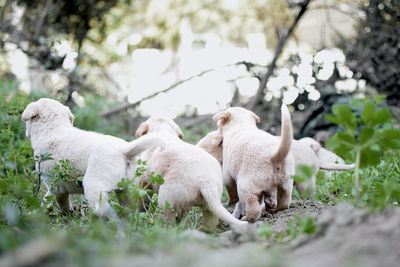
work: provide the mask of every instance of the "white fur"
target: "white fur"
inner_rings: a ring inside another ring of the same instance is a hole
[[[286,106],[282,105],[282,138],[274,136],[257,128],[256,123],[260,120],[254,113],[243,108],[230,108],[214,115],[213,119],[217,121],[219,130],[223,137],[223,169],[224,183],[227,188],[230,204],[239,201],[235,207],[234,216],[238,218],[245,215],[242,219],[252,222],[258,219],[261,214],[261,207],[260,202],[265,198],[268,202],[272,199],[271,195],[277,190],[276,207],[279,210],[288,208],[290,206],[293,181],[291,177],[295,172],[293,155],[290,151],[291,141],[293,139],[291,122],[289,113]]]
[[[158,149],[150,149],[141,154],[140,158],[148,162],[149,166],[157,173],[160,173],[163,177],[165,182],[160,186],[153,187],[159,194],[158,202],[160,207],[165,208],[167,201],[174,209],[174,213],[164,208],[164,211],[168,219],[175,220],[175,213],[179,211],[188,211],[193,206],[201,206],[203,213],[203,224],[211,227],[216,225],[218,218],[231,225],[238,225],[244,223],[232,216],[221,204],[222,189],[223,189],[221,168],[217,160],[204,150],[191,144],[182,141],[183,135],[180,129],[173,120],[166,118],[156,118],[152,117],[140,125],[135,135],[139,137],[144,135],[161,137],[165,142],[167,146],[161,151]]]
[[[45,97],[28,105],[22,114],[22,118],[26,123],[26,134],[30,139],[34,154],[39,155],[50,151],[53,160],[41,163],[41,171],[48,173],[60,159],[69,159],[77,175],[83,175],[83,189],[90,208],[97,214],[101,216],[116,217],[115,213],[108,203],[108,192],[117,189],[117,183],[124,177],[133,177],[135,163],[132,157],[150,147],[165,145],[160,138],[149,138],[133,141],[129,143],[121,139],[111,136],[83,130],[73,127],[73,116],[69,108],[54,100]],[[64,212],[70,210],[69,193],[82,193],[81,189],[75,189],[66,184],[62,184],[59,190],[52,192],[56,197],[60,209]],[[46,187],[50,190],[51,181],[45,181]]]
[[[302,164],[315,167],[315,170],[310,180],[300,183],[295,183],[296,188],[301,194],[307,190],[310,190],[311,196],[315,191],[315,181],[316,175],[320,169],[323,170],[333,170],[340,171],[354,169],[354,164],[346,165],[342,159],[334,153],[322,147],[318,142],[311,138],[307,137],[299,140],[293,140],[291,146],[291,151],[294,157],[296,165]],[[216,130],[209,133],[200,140],[197,145],[207,151],[219,161],[222,166],[223,142],[222,134]],[[269,196],[269,198],[264,200],[269,208],[275,206],[274,193]]]
[[[320,143],[314,139],[310,137],[305,137],[298,140],[300,142],[311,147],[316,154],[319,160],[320,161],[326,163],[332,163],[345,164],[345,161],[340,157],[334,153],[322,147]]]

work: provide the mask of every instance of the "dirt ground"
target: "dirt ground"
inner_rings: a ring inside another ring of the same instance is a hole
[[[381,212],[373,214],[356,208],[349,204],[343,203],[333,206],[327,205],[321,202],[313,201],[301,202],[297,201],[287,210],[271,214],[264,214],[260,222],[236,229],[231,229],[216,235],[209,235],[196,230],[188,230],[182,233],[182,238],[187,238],[187,242],[179,244],[171,244],[171,248],[163,249],[156,249],[148,253],[128,255],[124,253],[111,255],[106,260],[93,258],[90,265],[97,266],[190,266],[200,267],[221,266],[233,267],[238,266],[322,266],[326,267],[335,266],[399,266],[400,258],[400,208],[391,207]],[[310,216],[314,218],[318,229],[313,235],[302,234],[288,243],[278,244],[259,236],[258,231],[260,226],[267,222],[277,232],[286,231],[288,220],[292,220],[295,215],[303,216]],[[42,244],[45,250],[37,249],[41,246],[37,244],[33,248],[17,251],[16,255],[20,255],[22,259],[11,257],[2,259],[0,266],[34,266],[38,262],[42,266],[52,266],[55,262],[59,266],[75,266],[73,259],[54,257],[54,253],[59,254],[59,250]],[[26,251],[35,251],[32,255]],[[35,257],[37,261],[32,262]]]
[[[304,234],[287,244],[273,246],[264,239],[258,236],[258,228],[263,222],[254,224],[244,229],[235,229],[226,231],[215,238],[211,238],[203,233],[196,231],[189,231],[185,234],[190,237],[191,242],[184,246],[168,252],[157,252],[151,255],[121,259],[113,262],[113,266],[133,265],[138,266],[146,265],[179,266],[287,266],[325,266],[399,266],[400,258],[400,208],[388,208],[383,212],[371,214],[366,211],[355,208],[349,204],[343,203],[333,207],[320,202],[310,201],[304,203],[298,202],[293,204],[290,209],[273,214],[264,215],[261,220],[268,222],[275,231],[282,231],[286,229],[286,223],[296,215],[314,217],[319,230],[311,235]]]

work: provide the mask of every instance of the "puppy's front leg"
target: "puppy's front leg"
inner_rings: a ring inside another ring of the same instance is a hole
[[[241,219],[243,221],[254,222],[260,218],[261,214],[261,206],[258,199],[257,195],[253,195],[255,194],[247,196],[247,197],[245,201],[246,207],[246,216]]]
[[[239,200],[236,204],[235,207],[234,211],[232,215],[236,218],[239,219],[243,216],[245,215],[245,207],[244,203],[241,203],[243,202]]]
[[[292,193],[293,181],[290,185],[290,182],[283,186],[278,186],[277,191],[277,208],[278,212],[280,210],[288,209],[291,203],[291,199]]]
[[[272,211],[276,209],[277,205],[277,188],[273,188],[268,191],[264,193],[264,198],[265,210],[268,211]]]

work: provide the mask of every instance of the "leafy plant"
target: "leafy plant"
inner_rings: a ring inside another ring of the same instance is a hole
[[[268,239],[273,235],[274,231],[272,227],[267,223],[264,223],[263,225],[259,227],[258,232],[259,236],[264,237],[262,238]]]
[[[259,227],[258,232],[259,236],[277,243],[286,243],[296,238],[302,234],[307,234],[309,235],[317,232],[318,228],[314,221],[313,217],[307,216],[302,218],[298,215],[295,215],[293,220],[288,221],[286,230],[281,232],[275,232],[273,228],[267,223],[265,223]]]
[[[393,116],[387,108],[379,108],[383,101],[384,97],[380,96],[373,99],[375,100],[365,99],[360,99],[353,102],[354,107],[362,111],[358,113],[353,111],[349,106],[344,105],[332,107],[333,115],[327,115],[326,119],[343,127],[346,130],[337,132],[334,136],[327,140],[326,144],[338,154],[344,158],[355,162],[355,174],[354,179],[357,203],[361,199],[360,190],[360,175],[361,169],[365,169],[369,167],[377,166],[381,161],[382,157],[385,152],[400,148],[400,129],[393,128]]]
[[[70,182],[74,182],[78,183],[79,179],[79,176],[77,175],[72,167],[69,159],[63,159],[58,161],[48,175],[51,180],[51,187],[52,191],[57,190],[58,190],[59,192],[61,183],[65,182],[66,183]]]
[[[41,169],[41,163],[49,160],[53,160],[50,153],[48,152],[45,153],[40,155],[36,155],[34,158],[36,163],[36,167],[35,170],[32,171],[32,174],[37,176],[37,180],[33,192],[34,195],[37,196],[41,188],[42,176],[48,176],[48,174],[43,173]]]
[[[310,180],[314,174],[316,169],[315,170],[316,167],[312,165],[311,165],[300,164],[296,165],[296,171],[295,175],[292,176],[293,181],[297,183],[301,183]],[[308,188],[305,192],[302,192],[301,197],[304,197],[302,198],[309,196],[311,192],[310,190],[312,189]],[[293,195],[295,195],[300,194],[295,190],[293,190]]]
[[[120,190],[118,198],[126,207],[123,206],[113,201],[113,205],[120,214],[133,214],[136,221],[144,221],[152,223],[156,215],[160,215],[162,211],[158,207],[158,196],[153,189],[152,185],[158,186],[164,183],[164,179],[161,175],[151,171],[146,162],[138,159],[134,179],[126,178],[122,178],[121,180],[117,185]],[[148,182],[144,183],[144,176],[148,176]]]
[[[303,233],[308,234],[312,234],[316,232],[317,231],[317,227],[315,223],[313,218],[309,216],[302,218],[300,216],[296,215],[295,217],[294,215],[294,220],[288,222],[287,225],[287,232],[290,238],[293,239],[297,237],[299,235]]]

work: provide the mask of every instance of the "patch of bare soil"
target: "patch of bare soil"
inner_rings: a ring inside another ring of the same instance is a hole
[[[318,216],[321,212],[325,210],[329,210],[332,206],[319,201],[314,201],[310,200],[306,201],[302,201],[294,201],[289,208],[289,209],[274,213],[267,213],[263,214],[261,220],[270,224],[274,230],[279,232],[285,230],[287,225],[288,220],[289,221],[294,219],[292,218],[296,215],[303,217],[309,216],[314,218]]]
[[[315,218],[324,210],[332,208],[332,206],[323,203],[319,201],[311,201],[313,200],[301,201],[299,200],[292,203],[289,209],[273,213],[265,212],[262,216],[259,221],[253,224],[249,225],[245,227],[241,227],[230,230],[220,234],[219,241],[221,245],[229,247],[236,246],[243,243],[263,240],[259,237],[258,230],[259,227],[266,222],[270,225],[275,232],[280,232],[286,230],[287,226],[287,222],[293,220],[296,215],[303,217],[309,216]]]
[[[358,209],[346,203],[342,203],[331,209],[322,213],[317,219],[319,230],[316,234],[309,236],[304,236],[296,240],[286,249],[291,255],[292,260],[290,265],[303,266],[399,266],[400,260],[400,208],[391,207],[380,213],[371,214],[366,211]]]
[[[315,234],[309,235],[304,234],[286,245],[280,246],[273,246],[258,236],[258,229],[262,222],[224,232],[216,238],[191,230],[186,233],[190,241],[186,245],[167,252],[156,252],[151,257],[142,255],[138,258],[124,259],[118,262],[114,262],[114,266],[119,266],[128,263],[136,265],[154,265],[161,264],[165,266],[240,266],[322,266],[326,267],[335,266],[399,266],[400,258],[400,208],[389,208],[382,212],[372,214],[356,208],[349,204],[340,204],[334,207],[326,205],[320,202],[308,201],[294,203],[290,209],[276,213],[264,215],[261,220],[267,222],[277,231],[285,230],[287,221],[292,220],[294,215],[315,217],[318,230]]]

